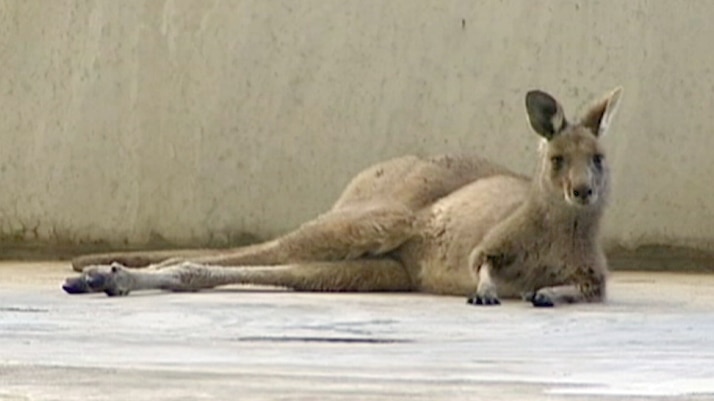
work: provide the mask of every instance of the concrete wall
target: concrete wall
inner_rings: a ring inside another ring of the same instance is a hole
[[[560,98],[571,116],[592,98],[618,84],[625,87],[624,103],[607,141],[615,174],[613,205],[608,216],[607,239],[627,247],[657,243],[714,249],[714,156],[714,99],[713,2],[691,0],[565,1],[285,0],[225,1],[7,0],[0,2],[0,183],[0,233],[6,242],[61,243],[75,244],[102,241],[118,246],[141,246],[162,241],[178,244],[235,242],[242,232],[264,237],[287,230],[329,206],[353,173],[376,161],[400,154],[452,152],[469,149],[487,154],[524,173],[532,170],[537,139],[526,123],[522,99],[527,88],[543,88]]]

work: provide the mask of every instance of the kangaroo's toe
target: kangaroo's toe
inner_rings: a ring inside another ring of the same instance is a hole
[[[81,277],[73,277],[67,278],[62,286],[62,288],[66,293],[74,295],[79,294],[89,293],[94,292],[88,285],[85,279]]]

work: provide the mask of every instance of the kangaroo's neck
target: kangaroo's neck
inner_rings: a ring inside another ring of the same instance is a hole
[[[577,242],[587,242],[596,241],[598,237],[606,200],[604,196],[595,203],[587,206],[574,206],[567,203],[564,199],[562,194],[544,188],[535,182],[531,189],[530,197],[525,205],[535,224],[540,225],[551,234],[564,238],[569,238]]]

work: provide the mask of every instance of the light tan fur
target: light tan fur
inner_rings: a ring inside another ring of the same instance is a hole
[[[538,307],[564,302],[601,301],[605,295],[607,263],[598,241],[598,226],[607,200],[609,173],[599,139],[605,132],[617,107],[621,91],[617,88],[591,107],[580,121],[571,124],[565,119],[562,106],[550,96],[537,90],[526,95],[526,108],[533,129],[544,138],[538,170],[532,181],[488,160],[470,156],[402,157],[374,165],[356,176],[330,210],[282,237],[260,244],[227,250],[121,253],[83,256],[74,260],[72,266],[83,274],[67,280],[64,287],[70,293],[103,291],[110,295],[125,295],[134,290],[153,289],[192,291],[230,284],[254,284],[278,286],[305,291],[414,291],[453,295],[474,295],[469,302],[481,305],[498,304],[498,296],[513,297],[523,294]],[[129,269],[125,267],[144,267],[148,269]]]

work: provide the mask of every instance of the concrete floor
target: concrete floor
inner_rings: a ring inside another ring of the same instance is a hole
[[[0,263],[0,400],[268,400],[451,400],[458,399],[507,400],[714,399],[714,276],[652,273],[613,273],[609,302],[604,305],[586,305],[537,310],[522,302],[507,302],[499,307],[467,307],[464,299],[413,294],[301,294],[269,290],[249,292],[235,288],[190,294],[135,293],[125,298],[108,298],[103,295],[67,296],[59,288],[64,277],[71,274],[67,263]]]

